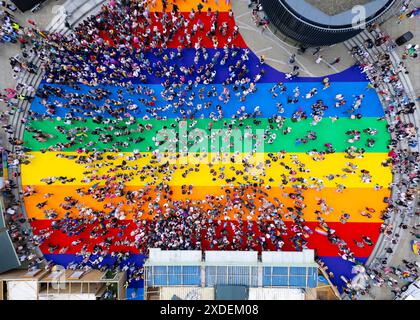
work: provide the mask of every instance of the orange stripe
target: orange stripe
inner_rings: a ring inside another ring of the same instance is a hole
[[[303,210],[304,218],[308,221],[316,221],[317,216],[314,212],[322,209],[318,203],[318,199],[325,199],[328,206],[334,209],[331,213],[321,215],[327,222],[339,222],[343,211],[350,214],[350,218],[347,222],[361,222],[366,223],[381,222],[380,215],[381,211],[386,208],[386,203],[383,202],[384,197],[388,197],[391,192],[387,189],[377,190],[362,188],[346,189],[341,193],[337,193],[334,189],[326,188],[323,191],[317,191],[312,189],[304,191],[304,203],[308,206]],[[44,210],[53,208],[59,214],[58,218],[62,218],[67,211],[72,212],[73,217],[77,216],[78,209],[65,210],[59,205],[64,202],[64,197],[70,196],[78,200],[84,207],[88,207],[98,210],[102,210],[109,213],[111,209],[104,209],[104,204],[111,203],[117,204],[124,203],[122,210],[127,211],[126,219],[131,220],[134,214],[128,212],[138,207],[135,205],[127,205],[123,197],[111,199],[106,199],[102,202],[94,199],[89,195],[81,197],[76,192],[77,188],[89,189],[85,186],[36,186],[35,189],[38,192],[33,195],[25,198],[25,204],[30,218],[34,217],[38,219],[45,219]],[[170,188],[173,193],[171,198],[175,200],[197,200],[201,200],[205,199],[207,195],[219,196],[225,194],[226,190],[219,187],[206,187],[194,188],[192,194],[182,194],[182,187],[175,186]],[[277,197],[287,207],[294,207],[293,200],[288,197],[283,196],[283,192],[294,192],[291,188],[282,189],[278,188],[263,191],[268,192],[268,196],[258,194],[255,201],[257,207],[261,207],[262,202],[257,199],[263,197],[270,201],[274,201],[273,197]],[[151,187],[151,191],[143,198],[147,202],[142,207],[144,213],[140,219],[152,218],[154,216],[146,214],[149,210],[147,206],[149,202],[154,201],[158,195]],[[360,214],[366,207],[373,208],[377,211],[372,214],[372,218],[368,218]],[[36,204],[46,200],[48,201],[46,205],[43,209],[37,209]],[[237,210],[232,210],[229,216],[232,220],[240,217],[233,215]],[[245,211],[245,215],[241,219],[247,219],[248,210],[244,206],[241,211]],[[140,190],[143,188],[135,187],[126,187],[125,190]],[[53,193],[54,195],[47,199],[43,198],[45,193]],[[224,207],[225,201],[214,201],[223,205],[221,211]],[[163,205],[165,201],[162,194],[160,204]],[[203,204],[202,208],[208,208],[208,204]],[[148,201],[146,197],[151,197],[152,201]],[[240,198],[246,199],[246,195]],[[253,220],[257,217],[255,213]]]
[[[197,6],[200,2],[203,6],[202,12],[206,12],[210,7],[214,13],[214,11],[225,12],[229,11],[231,8],[230,0],[227,5],[227,0],[218,0],[218,5],[216,4],[216,0],[208,0],[207,4],[199,0],[167,0],[168,5],[166,9],[167,12],[171,11],[173,2],[178,6],[180,12],[190,12],[192,8],[197,12]],[[162,0],[155,0],[156,6],[152,6],[154,0],[149,0],[149,8],[150,12],[159,12],[163,11]]]

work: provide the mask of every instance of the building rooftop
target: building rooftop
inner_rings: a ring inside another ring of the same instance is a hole
[[[333,16],[338,14],[349,10],[355,6],[358,5],[364,5],[370,2],[372,2],[375,0],[305,0],[305,1],[321,10],[323,12],[330,16]]]
[[[360,11],[352,12],[352,8],[356,5],[364,5],[365,13],[365,19],[376,15],[386,6],[390,6],[396,0],[348,0],[350,1],[342,0],[280,0],[285,4],[293,11],[299,15],[314,23],[321,24],[327,26],[345,26],[353,24],[355,18],[364,19]]]
[[[42,282],[56,282],[57,280],[61,281],[70,282],[115,282],[125,277],[125,272],[121,272],[117,274],[110,276],[107,272],[103,272],[99,270],[90,270],[86,271],[82,270],[75,270],[65,269],[57,271],[47,271],[43,269],[38,269],[33,271],[29,271],[26,269],[16,269],[0,274],[0,281],[15,281],[19,280],[24,281],[36,280]]]

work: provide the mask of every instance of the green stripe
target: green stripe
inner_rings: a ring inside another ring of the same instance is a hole
[[[265,143],[264,152],[277,152],[283,150],[290,152],[306,152],[315,149],[319,151],[325,150],[324,143],[331,143],[337,152],[342,152],[351,145],[361,148],[365,148],[366,152],[388,152],[387,146],[389,142],[389,135],[386,129],[386,121],[375,118],[365,118],[353,120],[346,118],[339,119],[333,123],[327,117],[315,126],[311,126],[311,120],[304,120],[297,123],[287,119],[281,129],[277,129],[275,122],[275,129],[269,131],[277,136],[273,144]],[[116,124],[94,124],[90,118],[85,121],[74,121],[70,124],[65,124],[62,120],[58,121],[40,120],[33,121],[27,126],[55,136],[46,142],[39,142],[33,138],[34,133],[25,131],[25,145],[33,151],[40,151],[56,144],[69,142],[66,135],[57,131],[55,128],[58,124],[66,129],[83,128],[88,128],[87,136],[77,136],[77,144],[62,151],[74,151],[85,146],[91,140],[96,143],[90,149],[94,147],[100,150],[111,147],[116,142],[130,142],[128,147],[117,147],[122,151],[129,152],[137,148],[140,152],[147,152],[147,147],[155,148],[152,138],[156,136],[156,132],[164,127],[171,128],[171,124],[175,123],[173,119],[167,120],[137,120],[136,124],[127,126],[130,131],[138,129],[140,125],[152,124],[153,128],[142,133],[133,131],[130,135],[116,136],[114,134],[123,130],[109,130],[111,125],[126,125],[124,121],[120,121]],[[267,119],[256,119],[262,123],[255,125],[252,119],[243,120],[243,126],[239,127],[241,131],[249,124],[253,130],[260,129],[268,129],[270,124]],[[98,142],[99,136],[91,133],[97,128],[102,128],[103,132],[113,134],[114,141],[108,143]],[[316,132],[318,137],[315,141],[310,141],[306,144],[296,145],[295,140],[304,137],[310,130]],[[360,141],[351,144],[346,141],[351,137],[345,133],[349,130],[357,130],[362,132]],[[203,129],[210,133],[209,128],[210,119],[199,119],[194,128]],[[233,119],[223,119],[222,121],[212,122],[215,129],[224,128],[223,123],[231,123]],[[378,129],[378,134],[371,136],[361,131],[367,128]],[[365,141],[372,137],[376,142],[374,147],[368,148]],[[130,137],[134,139],[142,137],[144,141],[135,143],[127,141]],[[293,128],[290,134],[283,135],[283,130],[289,127]],[[232,127],[238,127],[238,120]],[[73,138],[76,134],[70,134]]]

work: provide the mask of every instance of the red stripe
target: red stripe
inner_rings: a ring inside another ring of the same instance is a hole
[[[68,247],[67,251],[60,253],[74,254],[80,251],[84,244],[88,244],[87,251],[92,252],[96,244],[104,248],[103,242],[106,238],[113,237],[112,244],[108,249],[108,253],[115,251],[129,251],[136,254],[141,253],[145,248],[137,248],[132,245],[127,245],[116,246],[114,241],[127,239],[130,244],[134,243],[134,238],[130,233],[137,228],[133,221],[118,221],[117,226],[127,226],[123,233],[123,237],[117,237],[118,232],[120,231],[119,227],[106,229],[99,227],[99,223],[85,224],[85,230],[78,235],[69,236],[57,229],[51,229],[51,220],[36,220],[31,223],[35,234],[51,231],[51,236],[40,246],[43,253],[48,254],[54,253],[58,254],[61,248]],[[336,235],[346,242],[349,247],[357,257],[368,257],[374,246],[366,246],[362,248],[357,247],[353,241],[353,239],[360,241],[362,236],[368,236],[375,243],[379,235],[380,223],[348,223],[344,225],[340,223],[329,223],[328,226],[336,231]],[[328,241],[327,237],[314,232],[307,239],[309,248],[314,249],[319,256],[338,256],[339,251],[337,246]],[[290,228],[292,223],[286,221],[287,233],[282,237],[285,244],[281,250],[288,251],[294,251],[295,249],[289,238],[295,234]],[[90,238],[90,233],[96,226],[100,232],[107,231],[106,235],[102,235],[95,238]],[[204,240],[205,230],[201,234],[203,247],[207,250],[211,249],[208,242]],[[247,224],[243,228],[245,244],[241,248],[242,250],[247,249],[246,245],[246,237],[249,233],[246,228]],[[306,224],[313,232],[318,224],[315,222],[307,222]],[[262,234],[254,223],[253,231],[255,234],[254,238]],[[276,250],[276,248],[269,239],[267,250]],[[55,250],[50,253],[48,244],[60,246]],[[229,232],[228,239],[232,241],[232,236],[233,232],[230,226],[226,227]],[[77,239],[81,239],[82,243],[76,246],[70,244]],[[212,249],[223,250],[233,249],[231,247],[223,248],[216,247]],[[217,230],[218,238],[220,238],[220,232],[222,228],[218,226]],[[191,238],[195,242],[194,236],[185,236],[185,239]],[[261,250],[260,246],[248,249]],[[266,221],[263,225],[269,225]],[[237,227],[237,222],[233,222]]]
[[[218,43],[218,48],[223,48],[226,43],[229,36],[233,39],[231,43],[238,47],[247,48],[247,46],[240,33],[234,38],[232,34],[235,25],[235,20],[229,16],[228,12],[219,12],[217,20],[216,36]],[[209,16],[205,13],[198,14],[197,12],[193,21],[190,22],[188,26],[188,34],[190,34],[194,24],[199,20],[204,24],[204,28],[202,32],[199,28],[196,34],[191,37],[192,47],[197,42],[198,38],[202,37],[201,47],[209,48],[213,48],[213,40],[205,34],[211,29],[212,20],[214,15]],[[176,48],[181,45],[180,37],[185,37],[185,28],[180,28],[166,44],[168,48]],[[162,21],[157,21],[152,17],[153,22],[151,26],[142,28],[140,27],[133,31],[131,35],[140,37],[148,27],[152,30],[156,26],[161,33],[163,29]],[[105,30],[114,30],[113,36],[110,36],[108,31],[101,31],[100,35],[111,44],[115,46],[115,42],[111,38],[115,38],[119,35],[118,30],[113,29],[113,26],[106,26]],[[228,30],[226,36],[224,36],[219,32],[219,28],[225,21],[228,26]],[[139,42],[143,48],[145,47],[150,47],[150,43],[146,45],[144,41],[140,38]],[[188,19],[189,13],[179,13]],[[132,42],[132,46],[139,48],[139,44]],[[184,40],[183,49],[187,47],[187,42]],[[162,47],[162,41],[160,41],[157,47]],[[172,17],[169,12],[169,17]]]

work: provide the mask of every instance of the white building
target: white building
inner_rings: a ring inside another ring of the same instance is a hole
[[[253,300],[270,299],[285,300],[290,299],[295,300],[312,299],[316,298],[316,291],[318,275],[318,266],[314,259],[314,250],[305,250],[301,252],[262,252],[260,257],[256,251],[207,251],[203,253],[199,251],[163,251],[159,249],[150,249],[148,258],[145,263],[145,300],[155,299],[162,300],[176,299],[199,300],[223,300],[227,299],[242,300]]]

